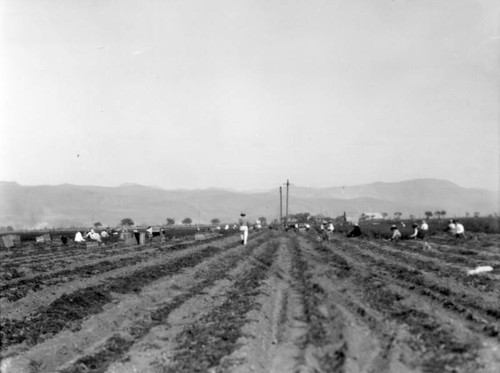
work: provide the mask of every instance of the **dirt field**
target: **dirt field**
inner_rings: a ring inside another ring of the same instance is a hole
[[[267,230],[251,233],[247,247],[241,245],[237,234],[203,241],[124,247],[119,245],[89,248],[75,247],[29,247],[0,251],[1,372],[304,372],[500,372],[500,235],[486,235],[458,242],[446,237],[433,237],[426,241],[406,241],[396,244],[382,240],[348,239],[338,233],[328,242],[318,242],[316,233]],[[494,272],[468,276],[466,270],[481,265],[492,265]]]

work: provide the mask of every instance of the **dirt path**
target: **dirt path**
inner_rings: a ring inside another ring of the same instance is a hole
[[[430,243],[425,251],[421,245],[410,241],[395,245],[379,240],[349,240],[339,234],[328,243],[318,243],[315,236],[304,233],[264,231],[251,234],[248,246],[241,245],[236,235],[173,251],[159,247],[151,253],[153,260],[138,263],[127,262],[123,268],[91,276],[74,289],[60,283],[46,287],[54,295],[50,302],[16,318],[2,316],[1,320],[8,333],[2,330],[2,372],[236,372],[240,373],[259,372],[476,372],[489,373],[500,371],[500,304],[498,276],[500,272],[496,247],[489,245],[483,252],[475,242],[469,248]],[[485,258],[494,262],[495,272],[471,278],[465,274],[466,265],[479,263]],[[15,302],[19,304],[33,295],[28,294]],[[65,320],[58,324],[53,315]],[[88,263],[96,264],[96,258],[90,258]],[[37,261],[43,263],[43,257],[37,256]]]

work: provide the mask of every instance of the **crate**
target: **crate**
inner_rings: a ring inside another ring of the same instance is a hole
[[[44,235],[36,237],[36,243],[40,243],[51,242],[51,239],[50,234],[44,234]]]
[[[204,240],[206,239],[206,235],[205,234],[201,234],[197,233],[194,237],[195,241]]]
[[[146,233],[144,232],[140,232],[139,237],[139,245],[145,245],[146,241]]]
[[[0,237],[0,247],[3,248],[10,248],[16,245],[20,245],[20,236],[18,235],[11,234],[9,235],[4,235]]]
[[[122,238],[125,244],[126,245],[128,246],[137,244],[137,241],[133,233],[128,232],[124,232]]]

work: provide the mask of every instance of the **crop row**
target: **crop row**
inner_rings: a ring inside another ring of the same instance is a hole
[[[356,250],[353,244],[346,245],[342,241],[328,244],[316,244],[316,254],[310,254],[322,265],[333,267],[338,280],[330,285],[340,291],[334,291],[338,302],[366,322],[367,326],[385,342],[386,355],[390,354],[394,343],[401,343],[398,330],[408,330],[405,339],[409,348],[413,350],[412,358],[426,371],[460,371],[474,369],[478,345],[478,341],[461,338],[452,324],[444,323],[431,307],[422,307],[422,296],[412,282],[402,282],[402,278],[397,275],[401,273],[401,267],[389,264],[385,266],[371,257],[362,255],[363,249]],[[405,327],[401,329],[391,330],[394,323]],[[341,291],[344,286],[351,289],[345,293]],[[325,293],[333,294],[331,290],[324,289]],[[400,280],[396,283],[392,280],[396,277]]]
[[[398,261],[387,256],[374,253],[370,250],[354,244],[339,241],[335,243],[335,252],[345,258],[363,263],[381,276],[387,276],[396,281],[397,284],[438,302],[444,308],[455,312],[471,322],[475,323],[478,329],[491,336],[498,336],[499,332],[498,323],[500,319],[500,300],[496,297],[488,297],[474,289],[462,286],[454,279],[443,280],[430,271],[423,271],[415,268],[411,257],[402,258]]]

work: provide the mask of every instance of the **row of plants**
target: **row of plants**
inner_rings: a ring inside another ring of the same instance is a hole
[[[374,238],[389,238],[391,235],[391,226],[396,225],[403,235],[403,237],[408,236],[413,232],[412,225],[415,223],[421,225],[422,220],[399,220],[389,219],[387,220],[363,220],[359,221],[359,225],[364,236]],[[500,217],[480,217],[478,218],[454,218],[453,220],[458,221],[465,226],[466,234],[476,234],[480,233],[495,234],[500,233]],[[426,220],[429,228],[427,234],[431,236],[444,233],[451,219],[445,220],[441,219]],[[335,222],[335,232],[346,233],[352,229],[353,224],[349,222]]]

